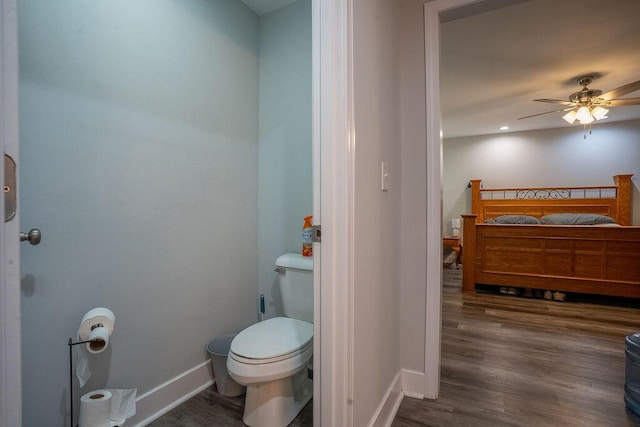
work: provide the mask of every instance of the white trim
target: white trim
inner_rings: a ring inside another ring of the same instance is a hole
[[[402,388],[402,372],[398,372],[389,386],[383,398],[377,408],[371,420],[368,424],[369,427],[386,427],[391,426],[397,412],[402,401],[404,394]]]
[[[312,157],[313,179],[313,219],[314,225],[322,225],[321,210],[321,180],[322,176],[320,126],[320,8],[321,0],[312,0]],[[318,374],[314,377],[313,388],[313,425],[322,426],[322,388],[321,384],[322,378],[320,374],[322,362],[321,344],[322,340],[321,321],[321,268],[322,264],[321,249],[318,244],[314,244],[314,296],[314,326],[313,371]]]
[[[405,396],[417,399],[424,399],[425,395],[424,391],[425,379],[425,375],[424,373],[406,369],[401,369],[402,377],[402,386],[403,392]]]
[[[319,27],[320,109],[319,113],[321,178],[321,200],[323,224],[321,251],[322,260],[321,271],[322,282],[319,305],[321,340],[319,354],[321,358],[320,378],[321,382],[320,411],[322,415],[322,425],[348,427],[353,426],[353,295],[354,279],[353,275],[354,255],[353,250],[354,214],[354,176],[355,166],[353,130],[353,108],[352,21],[352,0],[320,0],[319,11]]]
[[[10,427],[22,425],[21,345],[20,324],[20,252],[18,236],[19,230],[19,208],[16,216],[8,223],[1,222],[0,229],[0,289],[0,425]],[[17,13],[15,0],[0,0],[0,154],[8,153],[19,167],[18,156],[18,56]],[[4,219],[4,197],[0,197],[0,210]],[[4,177],[3,165],[4,159],[0,163],[0,176]]]
[[[425,396],[432,399],[437,399],[439,391],[440,363],[441,299],[442,274],[441,221],[442,212],[441,203],[442,198],[441,125],[439,94],[439,35],[438,6],[440,2],[425,4],[425,60],[426,86],[426,130],[427,158],[426,162],[427,178],[427,227],[426,291],[425,318],[426,323],[425,354]]]
[[[136,415],[127,421],[128,424],[138,427],[142,427],[157,419],[182,403],[211,386],[214,382],[211,361],[207,360],[141,395],[136,398]]]
[[[442,257],[441,238],[442,226],[442,123],[440,102],[439,75],[440,25],[439,14],[448,10],[478,2],[483,0],[434,0],[424,5],[425,41],[426,123],[427,165],[427,236],[426,311],[425,320],[426,324],[425,353],[425,398],[437,399],[439,391],[440,361],[441,321]]]

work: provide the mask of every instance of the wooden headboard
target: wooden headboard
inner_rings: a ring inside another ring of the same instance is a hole
[[[487,219],[509,214],[529,215],[539,218],[545,215],[557,213],[591,213],[611,216],[619,225],[631,225],[632,174],[625,174],[613,176],[615,185],[611,186],[590,187],[534,188],[506,188],[486,189],[482,188],[481,180],[471,180],[470,184],[472,195],[472,214],[477,215],[476,223],[482,223]]]

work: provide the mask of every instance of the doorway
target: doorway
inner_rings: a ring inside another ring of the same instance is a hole
[[[114,10],[77,10],[72,13],[87,14],[74,25],[64,25],[56,48],[67,44],[68,50],[54,67],[40,67],[33,63],[23,68],[30,78],[21,91],[25,119],[30,116],[37,125],[23,131],[23,140],[37,142],[42,146],[24,143],[24,170],[39,170],[36,180],[48,187],[24,192],[23,223],[38,224],[43,230],[43,243],[38,247],[23,249],[28,272],[19,286],[19,266],[3,252],[3,267],[11,261],[17,272],[13,278],[2,277],[4,291],[10,282],[33,307],[23,307],[23,314],[33,313],[55,319],[70,336],[83,312],[95,305],[116,306],[138,300],[136,307],[176,307],[165,311],[160,321],[146,310],[115,309],[120,325],[117,348],[98,363],[103,367],[114,366],[118,359],[137,350],[135,335],[144,332],[155,334],[154,329],[171,331],[172,325],[195,315],[194,324],[213,324],[221,330],[246,326],[256,320],[255,266],[246,267],[238,253],[256,257],[255,241],[243,233],[256,233],[257,209],[249,209],[258,183],[255,168],[248,167],[256,158],[255,144],[250,144],[251,134],[257,132],[249,116],[257,114],[249,94],[258,82],[250,38],[253,27],[246,28],[246,17],[240,9],[234,11],[234,18],[242,21],[233,29],[224,21],[213,34],[202,20],[211,11],[205,1],[188,10],[166,11],[160,7],[141,11],[137,26],[128,15],[117,20],[121,30],[151,30],[166,14],[180,17],[192,34],[176,34],[174,25],[145,40],[108,32],[105,19]],[[223,109],[207,104],[211,87],[202,86],[187,99],[181,95],[209,69],[221,71],[220,60],[189,65],[187,78],[169,78],[197,56],[193,44],[179,45],[178,38],[208,37],[213,41],[207,48],[236,52],[222,62],[236,64],[234,71],[214,79],[218,89],[223,91],[234,87],[241,96],[228,96]],[[165,375],[180,375],[181,358],[197,360],[204,349],[188,345],[182,356],[148,348],[147,350],[174,366]],[[138,65],[123,73],[126,61],[110,59],[109,54],[126,44],[138,44],[144,55],[126,55]],[[27,34],[24,52],[37,48],[44,56],[54,51],[51,44],[40,43],[36,34]],[[66,384],[66,362],[62,363],[54,357],[46,361],[46,370]],[[123,387],[128,379],[112,370],[110,377],[94,371],[94,380],[111,382],[113,387]],[[60,10],[45,11],[32,9],[34,15],[45,13],[51,18],[38,31],[65,21]],[[20,18],[12,1],[3,1],[3,23]],[[158,257],[181,266],[180,270],[191,272],[187,277],[176,270],[163,270],[150,259]],[[216,231],[209,227],[212,219],[198,218],[198,210],[216,212],[222,226]],[[197,298],[195,293],[183,291],[198,282],[201,290],[214,287],[209,297]],[[56,409],[67,407],[64,394],[48,390]],[[221,142],[213,146],[205,143],[209,119],[216,124],[213,138]],[[143,89],[152,79],[166,79],[161,88],[150,94]],[[22,355],[35,354],[31,338],[22,342]],[[106,83],[93,78],[98,67],[113,80]],[[215,240],[247,247],[215,249]],[[40,321],[29,315],[24,318],[28,328],[35,329]],[[80,54],[82,50],[96,62],[93,72]],[[10,59],[2,64],[16,64],[17,52],[4,49]],[[165,61],[164,55],[182,58],[177,66]],[[74,61],[82,70],[76,72],[62,69]],[[14,235],[6,224],[1,236],[8,240]],[[133,73],[142,78],[135,85],[126,83]],[[54,296],[58,293],[75,296],[68,302]],[[49,200],[49,212],[34,207]],[[36,154],[53,161],[48,165],[39,163]],[[205,251],[193,251],[194,237]],[[49,337],[46,345],[55,348],[58,340]],[[63,225],[48,222],[53,217],[62,218]],[[24,190],[36,188],[33,182],[25,181]],[[61,135],[71,128],[87,131]],[[228,282],[227,289],[216,288],[216,283]],[[19,361],[20,344],[12,348]],[[128,242],[116,249],[110,242]],[[241,307],[227,302],[231,300],[242,300]],[[82,211],[82,217],[74,215],[74,206]],[[18,83],[16,74],[12,83],[14,92]],[[178,343],[194,331],[177,337]],[[72,286],[65,291],[55,283]],[[20,293],[12,302],[19,307]],[[89,44],[90,40],[99,44],[94,50]],[[208,266],[223,263],[206,273]],[[2,25],[7,34],[14,27]],[[75,178],[61,176],[74,171]],[[156,283],[144,291],[144,283]],[[215,321],[205,318],[217,312]],[[152,389],[152,383],[136,385]],[[139,292],[147,293],[143,304]],[[47,68],[50,75],[37,74]],[[12,396],[20,388],[11,386]],[[75,266],[65,272],[63,265]],[[235,109],[234,117],[225,113]],[[92,98],[91,91],[102,94]],[[187,196],[198,188],[203,191]],[[184,231],[199,229],[197,234]],[[152,147],[160,151],[145,151]]]

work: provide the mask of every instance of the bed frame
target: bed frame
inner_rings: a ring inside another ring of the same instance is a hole
[[[627,297],[640,298],[640,227],[631,225],[631,213],[632,175],[615,175],[614,186],[591,187],[482,189],[481,180],[472,180],[470,184],[472,196],[472,214],[463,216],[463,292],[475,292],[477,284],[493,285]],[[593,213],[611,216],[621,227],[586,226],[485,224],[485,220],[507,214],[519,214],[539,217],[554,213]]]

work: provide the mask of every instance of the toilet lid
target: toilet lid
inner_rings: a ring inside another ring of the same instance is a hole
[[[276,317],[255,324],[240,332],[233,340],[230,349],[234,354],[247,358],[256,359],[269,359],[285,355],[294,352],[308,344],[313,339],[313,324],[303,321],[295,319],[282,317]]]

